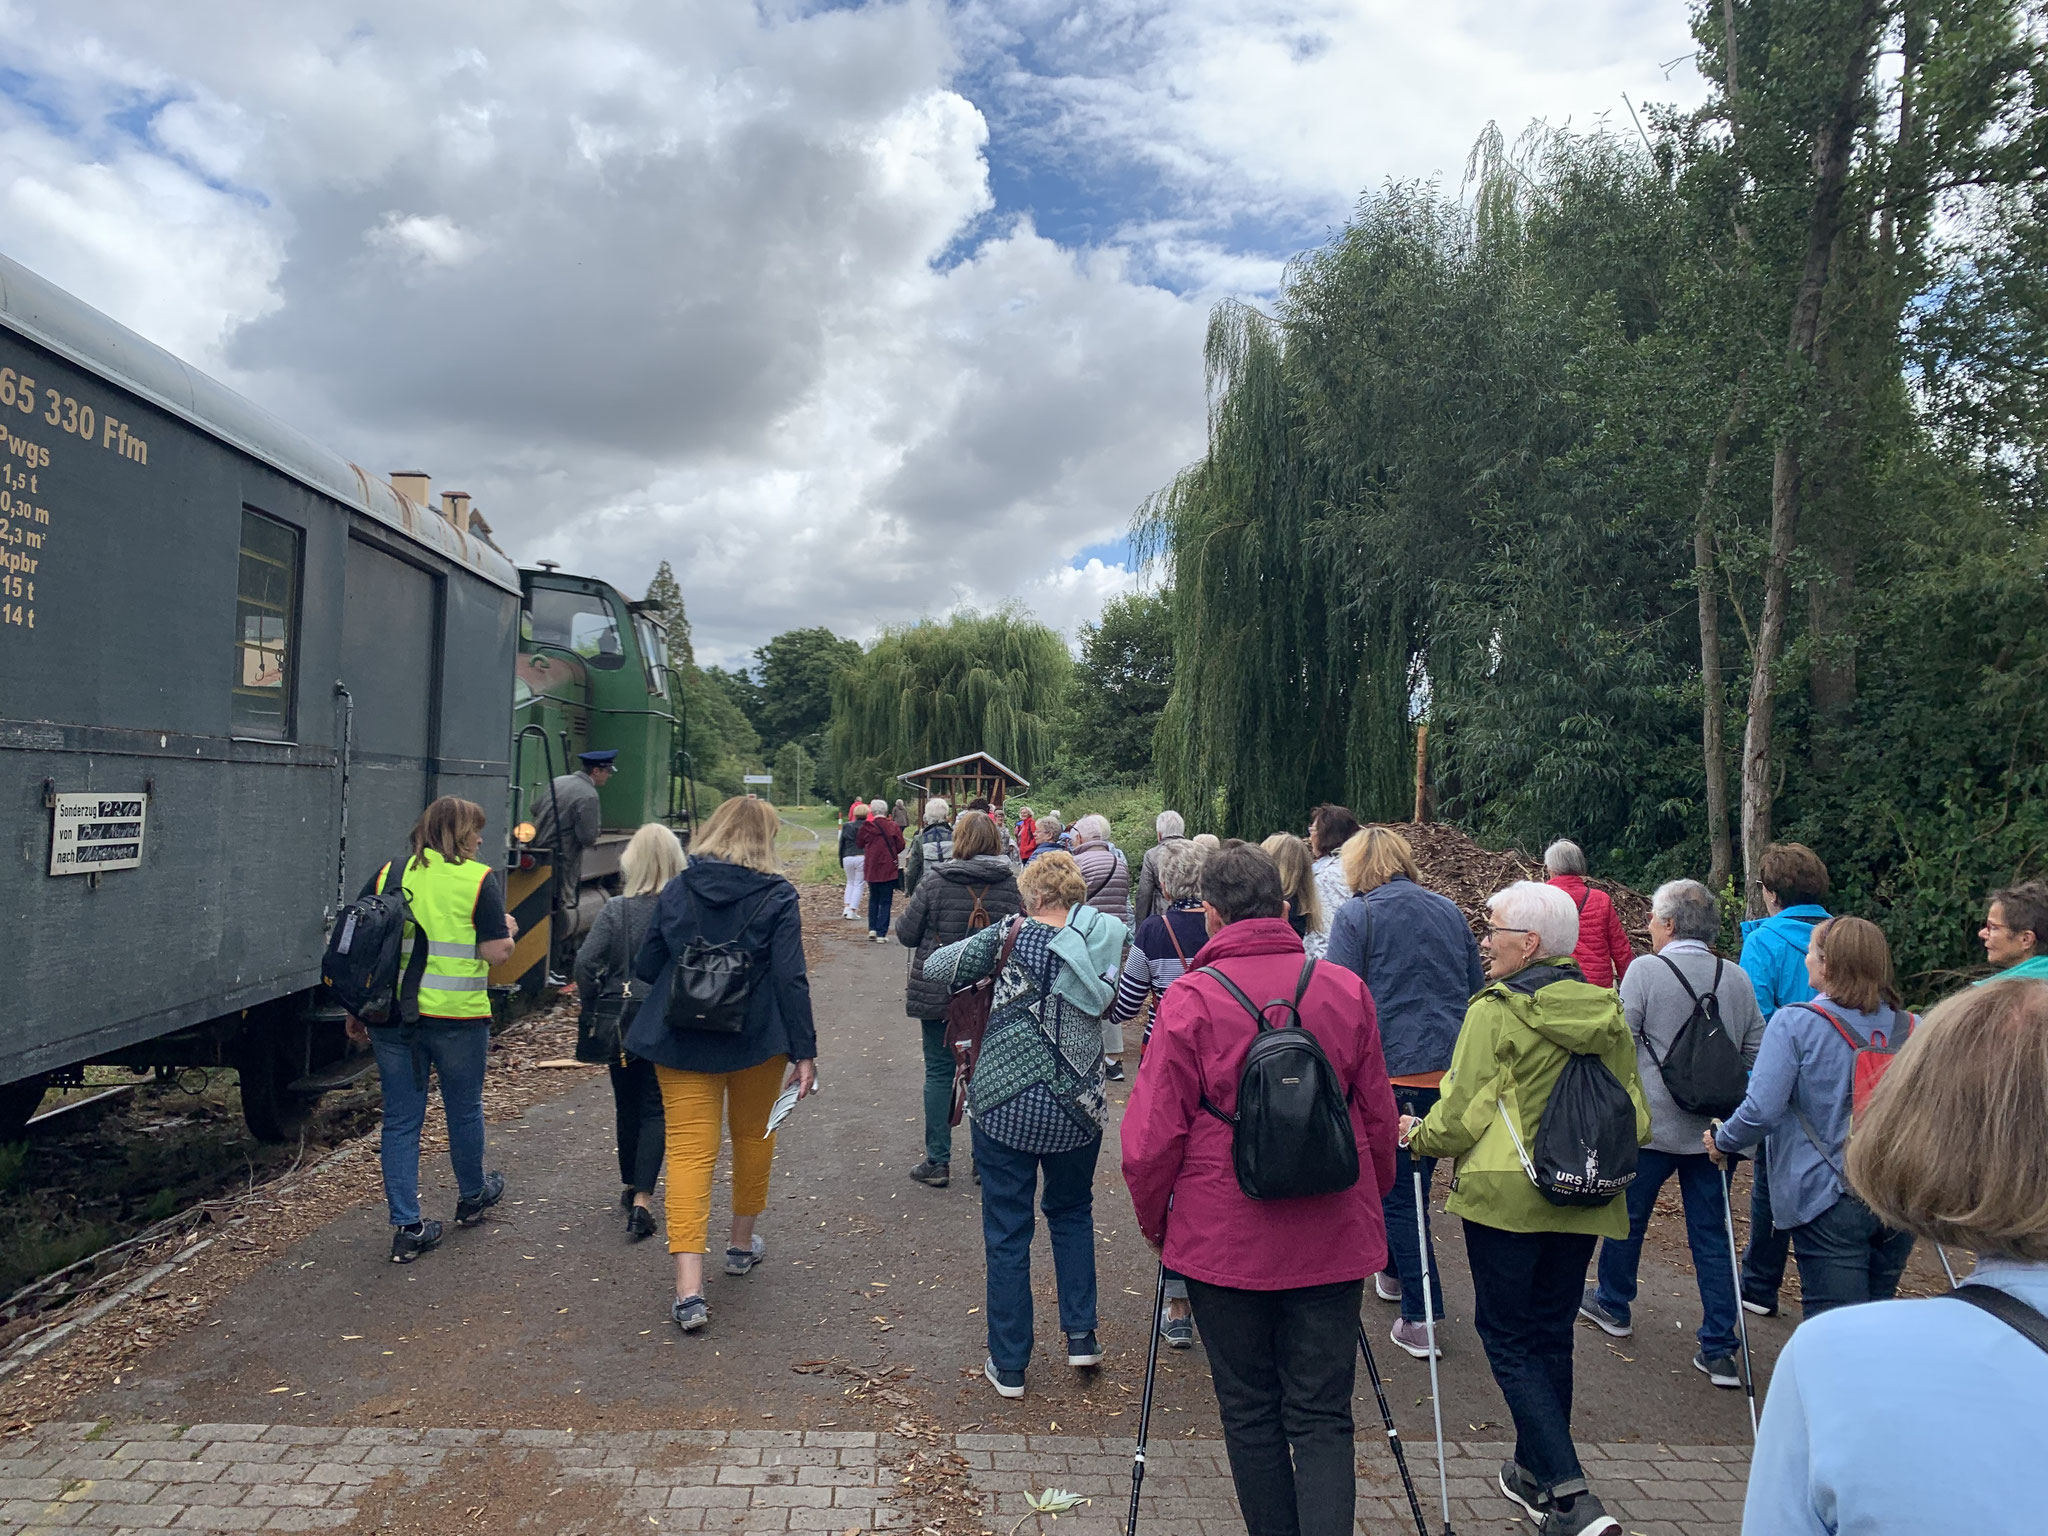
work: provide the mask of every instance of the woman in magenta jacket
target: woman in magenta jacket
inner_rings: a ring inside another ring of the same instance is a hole
[[[1335,965],[1317,964],[1301,995],[1300,1016],[1347,1090],[1361,1174],[1353,1188],[1330,1195],[1258,1202],[1241,1193],[1233,1173],[1231,1127],[1203,1109],[1204,1095],[1224,1113],[1234,1112],[1237,1080],[1256,1027],[1247,1010],[1200,967],[1215,967],[1254,1000],[1295,997],[1306,957],[1303,942],[1286,920],[1279,869],[1261,848],[1245,844],[1212,854],[1201,874],[1208,939],[1188,972],[1161,995],[1151,1039],[1122,1119],[1122,1163],[1141,1230],[1171,1270],[1186,1276],[1196,1321],[1205,1340],[1240,1508],[1250,1532],[1297,1530],[1304,1536],[1351,1532],[1355,1498],[1352,1396],[1363,1282],[1388,1262],[1381,1201],[1394,1181],[1396,1118],[1370,995],[1357,976]]]

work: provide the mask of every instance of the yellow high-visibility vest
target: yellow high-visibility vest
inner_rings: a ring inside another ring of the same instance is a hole
[[[455,864],[430,847],[421,854],[425,867],[409,857],[403,869],[402,886],[413,920],[402,941],[402,953],[409,964],[415,942],[424,941],[428,950],[417,1004],[422,1017],[461,1020],[489,1020],[490,1014],[488,963],[480,956],[473,916],[482,885],[492,867],[478,858]]]

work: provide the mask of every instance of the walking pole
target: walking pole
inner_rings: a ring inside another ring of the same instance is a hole
[[[1724,1191],[1724,1220],[1728,1237],[1731,1260],[1731,1278],[1735,1287],[1736,1315],[1742,1352],[1742,1375],[1752,1427],[1753,1444],[1757,1436],[1758,1421],[1752,1359],[1745,1312],[1741,1302],[1740,1277],[1740,1263],[1736,1246],[1732,1215],[1732,1162],[1722,1167]]]
[[[1952,1290],[1957,1288],[1959,1284],[1958,1279],[1949,1259],[1943,1246],[1937,1243],[1935,1247]]]
[[[1364,1323],[1361,1318],[1358,1329],[1359,1345],[1378,1404],[1388,1440],[1417,1528],[1418,1536],[1429,1536],[1426,1519],[1407,1464],[1403,1447],[1374,1357],[1369,1346]]]
[[[1165,1307],[1166,1273],[1162,1256],[1157,1278],[1145,1378],[1132,1476],[1132,1485],[1125,1536],[1136,1536],[1138,1519],[1140,1491],[1145,1469],[1147,1444],[1159,1350],[1160,1327],[1159,1318]]]
[[[1417,1212],[1418,1240],[1422,1263],[1422,1284],[1429,1349],[1429,1362],[1443,1520],[1443,1536],[1454,1536],[1451,1524],[1438,1373],[1438,1347],[1435,1335],[1435,1319],[1431,1292],[1432,1262],[1426,1220],[1428,1195],[1423,1185],[1419,1164],[1411,1153],[1411,1164]]]

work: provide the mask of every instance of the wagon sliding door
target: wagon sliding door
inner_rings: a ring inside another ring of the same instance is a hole
[[[380,864],[405,850],[407,833],[433,795],[435,680],[439,673],[439,584],[433,576],[354,537],[348,541],[342,645],[342,680],[354,701],[354,722],[350,777],[345,888],[351,898]]]

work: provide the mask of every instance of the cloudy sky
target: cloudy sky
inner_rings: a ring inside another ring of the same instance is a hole
[[[851,6],[785,0],[495,0],[489,4],[322,0],[0,0],[0,248],[370,467],[428,469],[440,489],[470,489],[517,560],[551,557],[639,592],[662,557],[679,571],[703,659],[732,661],[780,629],[819,622],[865,639],[883,624],[1014,598],[1069,631],[1132,581],[1124,537],[1134,507],[1200,451],[1202,328],[1218,298],[1270,296],[1286,256],[1325,237],[1361,192],[1391,178],[1440,175],[1452,189],[1484,123],[1627,121],[1624,100],[1696,100],[1684,0],[907,0]]]

